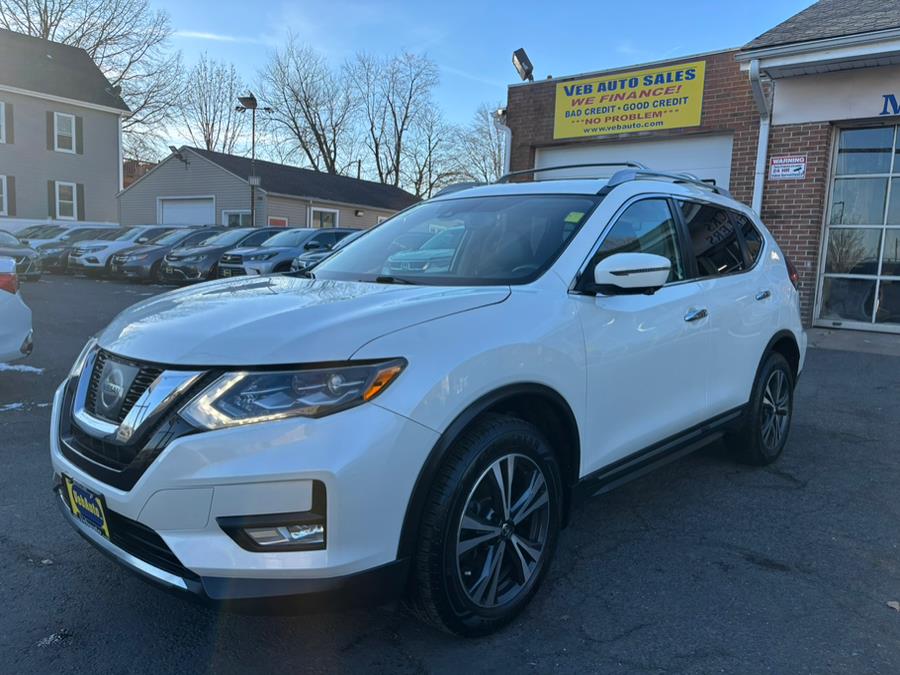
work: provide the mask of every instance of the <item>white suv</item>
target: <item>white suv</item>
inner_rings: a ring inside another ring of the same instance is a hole
[[[741,460],[762,466],[778,458],[788,438],[794,390],[806,353],[794,271],[755,214],[724,192],[686,175],[657,173],[632,165],[609,178],[507,182],[447,193],[404,211],[320,263],[308,277],[269,276],[216,281],[154,297],[123,312],[87,346],[55,395],[51,445],[58,501],[71,524],[92,543],[149,579],[217,601],[284,600],[344,592],[354,603],[403,596],[422,618],[461,635],[485,634],[509,621],[532,597],[549,568],[559,533],[580,497],[599,493],[722,436]],[[450,228],[462,228],[446,264],[385,276],[389,258]]]

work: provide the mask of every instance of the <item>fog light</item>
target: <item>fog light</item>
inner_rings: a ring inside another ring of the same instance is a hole
[[[325,543],[325,529],[323,524],[292,524],[282,526],[270,527],[246,528],[245,532],[258,545],[264,547],[297,544],[313,545]]]

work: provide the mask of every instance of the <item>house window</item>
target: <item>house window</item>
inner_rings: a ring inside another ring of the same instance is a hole
[[[73,183],[56,181],[56,215],[58,219],[69,220],[75,220],[77,210],[76,195],[76,185]]]
[[[338,227],[339,223],[339,211],[335,209],[312,208],[311,215],[311,226],[317,228],[331,228]]]
[[[273,217],[269,216],[268,219],[268,225],[274,227],[288,227],[288,219],[283,217]]]
[[[7,198],[7,176],[0,176],[0,215],[4,216],[8,215]]]
[[[251,215],[249,210],[230,210],[232,211],[223,210],[223,223],[229,227],[248,227],[252,226]]]
[[[4,102],[0,101],[0,143],[6,143],[6,108]]]
[[[66,113],[54,112],[54,126],[55,150],[61,152],[75,153],[75,116],[71,114]]]

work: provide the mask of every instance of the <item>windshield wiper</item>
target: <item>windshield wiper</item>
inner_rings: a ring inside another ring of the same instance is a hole
[[[374,282],[377,283],[387,284],[410,285],[414,285],[415,282],[405,278],[386,275],[380,275],[375,277]]]

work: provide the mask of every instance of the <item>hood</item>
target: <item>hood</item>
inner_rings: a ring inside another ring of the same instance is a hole
[[[119,252],[120,255],[137,255],[153,253],[165,248],[165,247],[154,245],[137,245],[126,248]]]
[[[200,247],[181,247],[172,249],[170,253],[173,259],[177,257],[183,257],[200,255],[204,256],[215,255],[220,255],[229,248],[226,246],[202,246]]]
[[[0,246],[0,256],[12,257],[13,256],[20,256],[24,255],[29,257],[33,257],[39,255],[36,251],[26,246]]]
[[[434,319],[504,301],[510,295],[509,287],[445,287],[383,284],[317,280],[277,276],[215,281],[153,297],[122,312],[100,335],[100,345],[111,352],[134,359],[172,365],[195,366],[243,366],[321,362],[347,359],[364,344],[385,334]]]

